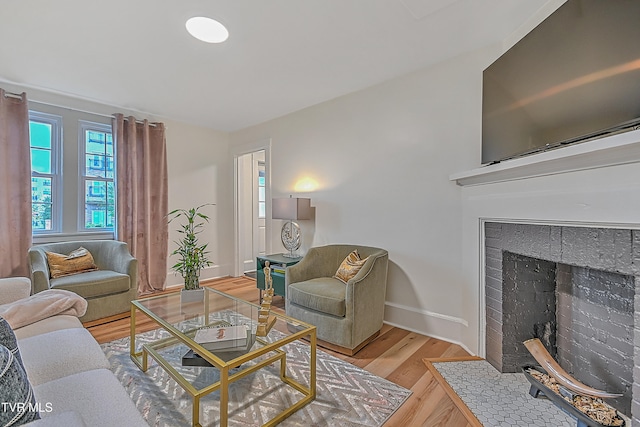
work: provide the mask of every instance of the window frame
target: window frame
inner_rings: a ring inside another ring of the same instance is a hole
[[[43,230],[32,228],[32,235],[58,234],[62,232],[63,210],[63,179],[62,156],[63,128],[63,117],[58,115],[33,110],[29,110],[29,127],[32,122],[47,124],[51,126],[51,174],[44,174],[33,170],[33,163],[31,163],[31,178],[47,178],[51,179],[51,229]],[[30,141],[30,151],[34,148]],[[33,186],[32,188],[32,206],[33,204]]]
[[[112,233],[115,237],[117,226],[117,188],[116,186],[117,180],[115,142],[113,136],[112,126],[107,124],[94,122],[87,120],[78,120],[78,210],[77,214],[78,222],[77,229],[78,233],[103,232]],[[99,181],[104,182],[108,187],[108,183],[113,183],[114,201],[114,212],[113,227],[102,227],[86,228],[86,185],[87,181]],[[89,131],[111,134],[113,143],[113,178],[101,177],[86,176],[86,161],[87,151],[86,136]]]

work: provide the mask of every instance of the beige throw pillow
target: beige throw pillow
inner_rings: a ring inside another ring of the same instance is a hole
[[[67,255],[50,252],[46,252],[51,279],[84,272],[97,270],[97,267],[91,254],[86,248],[81,247]]]
[[[361,259],[357,251],[358,250],[354,250],[344,259],[333,277],[340,280],[346,284],[348,280],[354,277],[360,270],[368,258]]]

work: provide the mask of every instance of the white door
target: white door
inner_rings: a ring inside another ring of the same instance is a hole
[[[231,149],[234,161],[234,228],[235,242],[233,275],[238,276],[256,269],[256,257],[260,254],[266,254],[271,253],[271,240],[266,238],[270,233],[271,221],[270,214],[271,210],[270,197],[270,162],[271,142],[270,138],[236,146]]]
[[[253,196],[254,200],[253,217],[253,260],[255,261],[256,257],[260,255],[266,255],[266,176],[264,156],[264,150],[253,154],[254,168],[254,192]],[[254,263],[254,271],[256,267]]]
[[[256,271],[256,256],[266,254],[266,179],[265,154],[264,150],[246,154],[238,157],[238,210],[239,228],[238,232],[240,254],[242,261],[241,273]]]

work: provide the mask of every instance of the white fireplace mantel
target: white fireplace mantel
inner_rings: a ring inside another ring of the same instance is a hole
[[[453,174],[449,178],[461,186],[469,186],[494,183],[570,172],[589,169],[640,162],[640,129],[628,132],[606,137],[532,155]]]

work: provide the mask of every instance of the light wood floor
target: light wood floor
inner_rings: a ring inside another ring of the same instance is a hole
[[[323,350],[350,363],[413,391],[412,395],[386,423],[385,427],[443,426],[450,427],[475,427],[480,425],[465,409],[463,404],[459,410],[455,395],[438,381],[438,374],[429,369],[422,359],[456,360],[472,357],[463,349],[457,345],[384,324],[380,336],[353,356],[347,356],[324,349]],[[90,322],[85,325],[99,343],[104,343],[129,335],[129,317],[116,317]],[[241,277],[217,279],[206,284],[222,291],[253,302],[258,302],[258,292],[254,279]],[[151,322],[144,323],[141,315],[138,321],[138,332],[156,328]],[[275,297],[272,309],[284,312],[284,301],[279,297]]]

